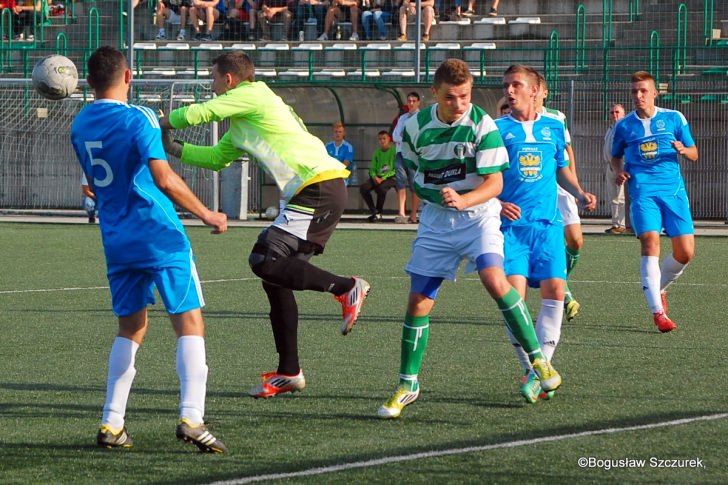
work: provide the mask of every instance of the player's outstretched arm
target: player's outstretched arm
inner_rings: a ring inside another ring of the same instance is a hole
[[[225,213],[210,211],[189,188],[185,182],[172,170],[167,161],[155,159],[151,159],[149,163],[150,169],[156,185],[176,204],[198,217],[207,225],[213,227],[212,234],[219,234],[227,231],[227,217]]]

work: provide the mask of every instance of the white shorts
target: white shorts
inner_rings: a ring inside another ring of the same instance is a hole
[[[476,211],[458,211],[443,208],[435,204],[426,204],[421,214],[417,236],[413,243],[412,256],[405,269],[409,273],[432,277],[440,277],[454,281],[460,262],[464,259],[468,262],[466,273],[476,269],[475,262],[480,255],[491,253],[503,257],[503,236],[500,230],[499,202],[494,201]]]
[[[557,201],[559,210],[562,218],[564,227],[573,224],[580,224],[580,218],[576,201],[573,195],[572,195],[560,186],[558,186],[558,197]]]

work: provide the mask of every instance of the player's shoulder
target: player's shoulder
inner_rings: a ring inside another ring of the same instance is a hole
[[[558,116],[551,114],[543,113],[535,120],[534,126],[548,127],[551,129],[556,129],[564,132],[564,123],[562,118],[561,120]]]
[[[129,116],[138,118],[141,122],[154,128],[160,129],[158,117],[156,112],[152,109],[148,107],[144,106],[130,104],[126,106],[128,106],[129,112]]]
[[[688,123],[685,117],[680,111],[662,107],[656,107],[656,117],[669,119],[684,124]]]
[[[542,113],[545,116],[555,118],[562,122],[566,119],[566,115],[562,112],[556,109],[545,107]]]

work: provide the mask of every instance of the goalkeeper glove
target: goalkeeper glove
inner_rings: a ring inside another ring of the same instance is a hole
[[[162,137],[163,145],[165,150],[168,154],[177,158],[181,158],[183,149],[184,142],[174,139],[171,130],[162,130]]]

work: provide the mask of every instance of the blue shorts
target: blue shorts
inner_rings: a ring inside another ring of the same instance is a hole
[[[528,225],[509,225],[503,227],[505,255],[504,269],[507,276],[520,275],[527,278],[529,286],[533,288],[538,288],[541,281],[556,278],[566,279],[566,261],[563,225],[544,222],[538,222]]]
[[[666,195],[656,193],[650,194],[640,194],[635,198],[631,200],[630,210],[632,226],[637,236],[647,232],[654,231],[660,233],[663,228],[669,237],[674,237],[682,235],[694,234],[694,227],[686,191],[684,186],[672,194]]]
[[[158,290],[168,313],[177,314],[203,307],[205,303],[192,252],[185,252],[173,253],[168,260],[147,265],[141,265],[133,267],[126,266],[112,266],[108,268],[107,275],[111,291],[113,312],[118,316],[128,316],[155,302],[154,291],[155,285]]]
[[[396,190],[399,190],[413,187],[414,175],[414,170],[406,167],[401,153],[397,153],[395,159],[395,186]]]

